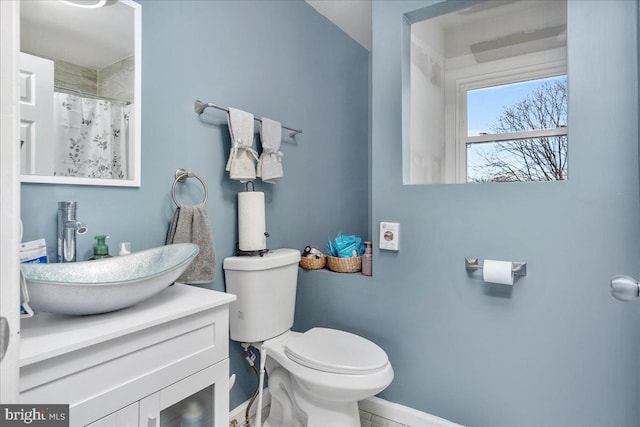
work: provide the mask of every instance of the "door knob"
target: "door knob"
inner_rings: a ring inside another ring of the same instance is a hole
[[[638,299],[640,296],[640,284],[633,278],[629,276],[622,275],[618,275],[611,279],[611,293],[613,297],[619,300],[624,301],[632,301]]]

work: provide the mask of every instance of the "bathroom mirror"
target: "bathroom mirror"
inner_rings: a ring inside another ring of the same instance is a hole
[[[402,110],[403,184],[424,184],[542,181],[566,180],[568,176],[567,77],[567,1],[490,0],[443,2],[405,14],[403,31]]]
[[[21,182],[140,187],[141,169],[140,112],[141,108],[141,5],[131,0],[33,0],[20,2],[21,32],[20,77],[21,111]]]

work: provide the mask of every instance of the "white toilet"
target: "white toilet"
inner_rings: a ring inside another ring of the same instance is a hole
[[[301,252],[291,249],[277,249],[260,256],[236,256],[225,259],[223,264],[227,292],[237,295],[237,300],[230,305],[230,335],[232,340],[257,345],[262,342],[266,352],[266,368],[271,399],[270,413],[263,427],[360,427],[360,423],[357,402],[384,390],[392,381],[394,374],[386,353],[374,343],[357,335],[338,330],[323,328],[314,328],[304,333],[290,331],[294,318],[298,268]]]

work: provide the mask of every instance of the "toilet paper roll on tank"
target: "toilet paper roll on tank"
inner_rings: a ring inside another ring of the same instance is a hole
[[[239,242],[238,246],[241,251],[257,251],[266,249],[266,230],[265,205],[264,192],[247,191],[238,193],[238,226]]]

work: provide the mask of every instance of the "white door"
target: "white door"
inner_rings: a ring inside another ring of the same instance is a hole
[[[0,363],[0,404],[18,403],[18,381],[19,371],[18,367],[19,347],[19,261],[18,257],[19,247],[20,183],[19,157],[20,153],[18,73],[19,33],[19,1],[0,1],[0,82],[0,201],[0,272],[0,318],[0,322],[6,325],[5,333],[0,333],[0,350],[3,350],[8,335],[8,345],[3,353]]]
[[[54,69],[54,61],[24,53],[20,53],[20,108],[21,170],[23,174],[47,176],[53,176],[53,117],[52,113],[53,103]]]

